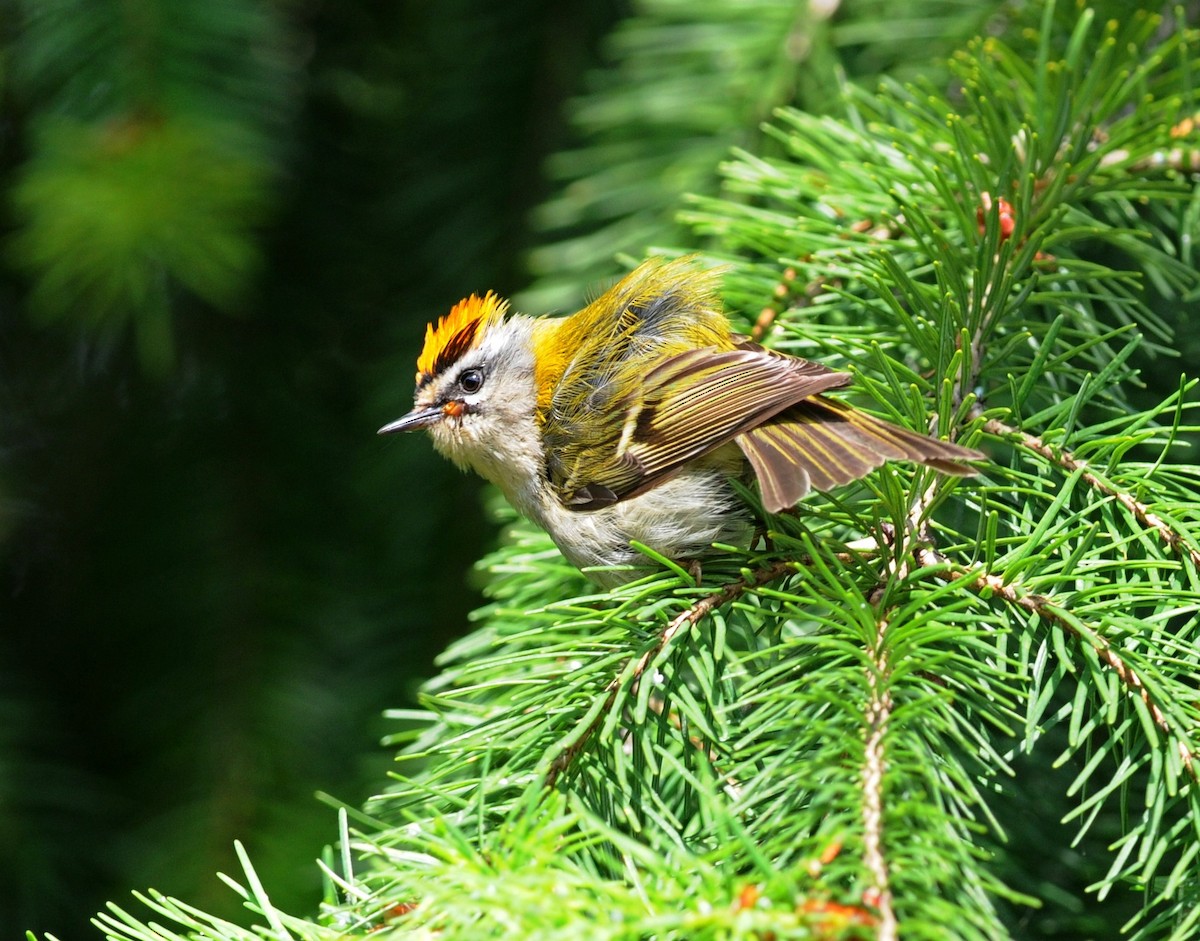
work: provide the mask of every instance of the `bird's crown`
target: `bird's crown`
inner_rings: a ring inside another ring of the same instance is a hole
[[[417,362],[416,380],[419,387],[429,382],[469,350],[478,346],[487,328],[502,319],[508,308],[507,302],[489,291],[483,297],[473,294],[457,303],[447,314],[439,319],[436,326],[431,323],[427,327],[424,345]]]

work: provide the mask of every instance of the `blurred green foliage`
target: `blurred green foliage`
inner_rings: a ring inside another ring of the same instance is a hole
[[[384,708],[407,702],[476,603],[469,567],[491,540],[473,481],[450,470],[418,442],[382,442],[373,432],[411,403],[413,363],[424,324],[470,288],[516,286],[527,211],[544,191],[537,166],[563,133],[558,111],[615,12],[608,3],[450,1],[442,4],[264,3],[248,0],[35,0],[0,4],[0,840],[0,938],[29,929],[67,939],[95,934],[87,920],[108,901],[150,885],[243,918],[216,872],[236,869],[232,840],[245,839],[279,901],[311,909],[321,890],[311,862],[334,837],[334,815],[317,791],[357,804],[380,787],[390,755],[378,747]]]
[[[298,104],[299,58],[286,47],[284,22],[265,5],[232,0],[197,3],[186,0],[38,0],[20,4],[21,28],[11,47],[16,95],[28,109],[30,158],[15,174],[11,196],[17,230],[9,245],[12,262],[30,278],[29,308],[40,318],[75,320],[90,328],[121,329],[131,325],[143,366],[164,373],[173,362],[172,299],[180,290],[226,310],[240,299],[261,258],[256,227],[263,221],[283,140]]]
[[[30,310],[42,319],[70,318],[88,327],[123,328],[131,320],[141,360],[153,371],[163,373],[173,361],[170,298],[175,285],[218,308],[233,305],[257,267],[259,253],[254,226],[262,220],[270,166],[264,161],[221,151],[224,127],[190,126],[181,119],[150,119],[100,125],[58,122],[45,126],[38,141],[38,155],[15,185],[12,195],[19,229],[11,244],[13,260],[31,275]]]
[[[946,74],[939,57],[949,55],[958,43],[990,25],[1000,29],[1016,11],[1008,6],[970,0],[929,0],[912,6],[869,0],[823,3],[748,0],[702,3],[657,0],[638,5],[637,14],[619,22],[605,44],[608,66],[594,71],[569,110],[576,133],[571,146],[551,156],[546,169],[556,188],[532,217],[542,241],[528,257],[535,284],[518,300],[532,310],[560,309],[580,300],[580,285],[613,275],[613,253],[649,246],[690,245],[696,237],[678,217],[682,196],[714,193],[719,188],[719,167],[735,146],[763,155],[775,150],[762,128],[776,109],[785,105],[823,113],[836,103],[846,78],[869,84],[885,69],[898,76]]]

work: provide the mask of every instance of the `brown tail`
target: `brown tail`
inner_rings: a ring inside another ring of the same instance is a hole
[[[736,440],[756,473],[767,512],[778,512],[794,505],[812,489],[828,490],[860,478],[889,460],[905,460],[923,464],[944,473],[963,476],[976,473],[975,469],[961,462],[985,459],[981,452],[932,438],[876,418],[836,400],[816,396],[783,411],[766,422],[739,435]]]

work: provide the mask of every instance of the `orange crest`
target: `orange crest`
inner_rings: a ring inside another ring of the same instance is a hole
[[[485,328],[493,321],[500,319],[508,309],[508,303],[489,291],[482,298],[474,294],[455,305],[448,314],[440,318],[436,326],[428,324],[424,345],[417,362],[417,383],[421,386],[480,343]]]

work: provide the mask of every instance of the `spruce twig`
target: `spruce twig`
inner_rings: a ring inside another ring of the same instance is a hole
[[[891,883],[884,839],[884,783],[887,760],[886,754],[887,736],[893,705],[890,689],[891,672],[890,653],[885,641],[889,623],[886,615],[877,619],[876,637],[870,653],[870,668],[868,672],[868,700],[866,704],[866,732],[862,776],[863,802],[862,810],[864,864],[872,879],[869,900],[879,912],[878,941],[894,941],[898,928],[892,897]]]
[[[916,557],[921,566],[936,567],[938,577],[945,581],[966,580],[975,592],[999,598],[1009,604],[1034,614],[1044,621],[1055,624],[1076,639],[1090,645],[1102,661],[1113,670],[1127,690],[1139,697],[1148,710],[1156,726],[1176,742],[1176,747],[1182,763],[1193,779],[1200,781],[1200,775],[1195,762],[1195,751],[1172,726],[1160,705],[1153,699],[1139,672],[1123,659],[1109,641],[1096,629],[1080,630],[1067,608],[1046,594],[1029,592],[999,576],[957,564],[930,546],[917,548]]]
[[[745,577],[726,584],[721,589],[698,600],[670,621],[660,633],[654,644],[616,673],[605,688],[606,698],[603,706],[586,726],[580,729],[552,760],[544,779],[545,788],[553,788],[562,774],[569,768],[613,707],[620,689],[625,682],[636,684],[656,657],[669,646],[682,630],[693,626],[711,612],[747,592],[765,585],[803,566],[802,562],[783,560],[764,566]]]
[[[1185,535],[1151,510],[1147,504],[1103,478],[1084,461],[1065,449],[1055,449],[1038,437],[993,418],[984,423],[985,430],[999,437],[1016,442],[1022,447],[1041,456],[1071,473],[1080,471],[1082,480],[1094,489],[1112,498],[1129,511],[1142,525],[1155,532],[1169,549],[1188,558],[1196,568],[1200,570],[1200,551],[1188,541]]]

